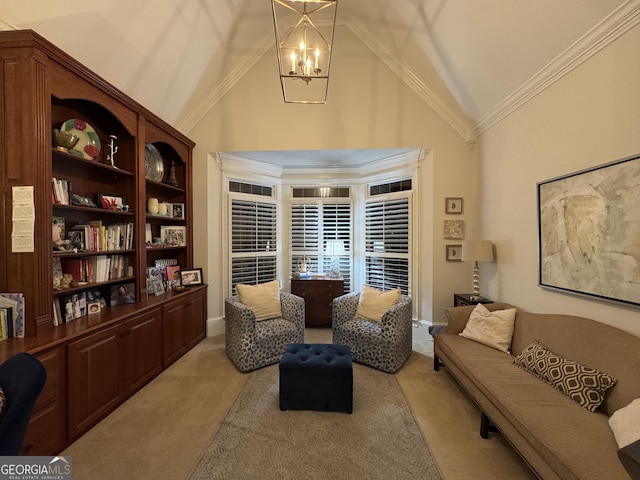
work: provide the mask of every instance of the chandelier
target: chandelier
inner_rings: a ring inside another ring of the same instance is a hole
[[[308,1],[290,0],[271,0],[273,13],[280,80],[285,103],[325,104],[327,99],[329,71],[332,50],[337,8],[337,0],[312,0]]]

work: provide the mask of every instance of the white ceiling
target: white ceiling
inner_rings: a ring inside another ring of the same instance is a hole
[[[270,0],[85,0],[81,2],[56,2],[37,0],[0,0],[0,29],[25,28],[33,29],[170,123],[186,131],[203,112],[193,110],[203,93],[216,91],[228,83],[230,73],[247,56],[264,54],[274,43]],[[593,40],[600,30],[631,11],[637,16],[639,0],[338,0],[339,21],[367,40],[370,49],[398,58],[407,69],[422,72],[426,57],[466,116],[462,121],[471,129],[498,117],[507,104],[531,89],[569,52]]]

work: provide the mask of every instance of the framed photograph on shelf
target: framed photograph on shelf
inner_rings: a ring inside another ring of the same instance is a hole
[[[126,205],[125,197],[119,195],[98,193],[97,194],[98,207],[108,210],[115,211],[128,211],[128,205]]]
[[[461,257],[462,245],[447,245],[446,248],[446,260],[449,261],[461,261]]]
[[[116,285],[111,287],[111,294],[110,298],[111,302],[111,306],[135,303],[135,283],[127,283],[125,284]]]
[[[171,246],[186,246],[186,226],[160,226],[160,235],[162,243]]]
[[[175,286],[180,286],[181,284],[180,270],[180,266],[176,265],[166,266],[167,285],[167,289],[171,290]]]
[[[202,268],[197,268],[193,269],[185,270],[180,270],[180,274],[181,282],[182,286],[199,285],[203,283],[202,276]]]
[[[461,214],[463,211],[463,198],[459,197],[447,197],[445,200],[445,213],[450,214]]]
[[[184,203],[171,203],[173,204],[169,204],[170,212],[170,216],[173,218],[180,219],[184,219],[185,217],[184,207]]]

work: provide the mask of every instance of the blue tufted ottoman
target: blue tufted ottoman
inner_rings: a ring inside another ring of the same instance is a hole
[[[279,365],[280,375],[280,410],[305,410],[332,411],[352,413],[353,393],[353,380],[352,357],[350,348],[346,345],[293,343],[288,345],[282,357]]]

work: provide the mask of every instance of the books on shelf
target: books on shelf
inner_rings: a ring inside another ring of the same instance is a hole
[[[13,336],[13,311],[12,307],[0,307],[0,341],[5,340]]]
[[[73,244],[82,244],[81,250],[92,252],[103,251],[129,250],[133,248],[134,227],[133,223],[128,223],[112,224],[107,226],[103,226],[101,221],[93,221],[88,224],[79,224],[73,227],[71,232],[76,232],[73,236]]]
[[[7,316],[7,328],[8,336],[24,337],[24,312],[25,308],[24,303],[24,297],[23,293],[0,293],[0,309],[5,309],[8,313],[4,314]]]
[[[129,260],[127,256],[121,255],[99,255],[89,258],[62,258],[62,273],[71,275],[73,280],[81,282],[94,283],[103,282],[128,276]]]
[[[52,199],[54,204],[65,205],[69,205],[72,203],[70,201],[72,194],[71,182],[63,179],[58,179],[54,177],[52,180]]]

